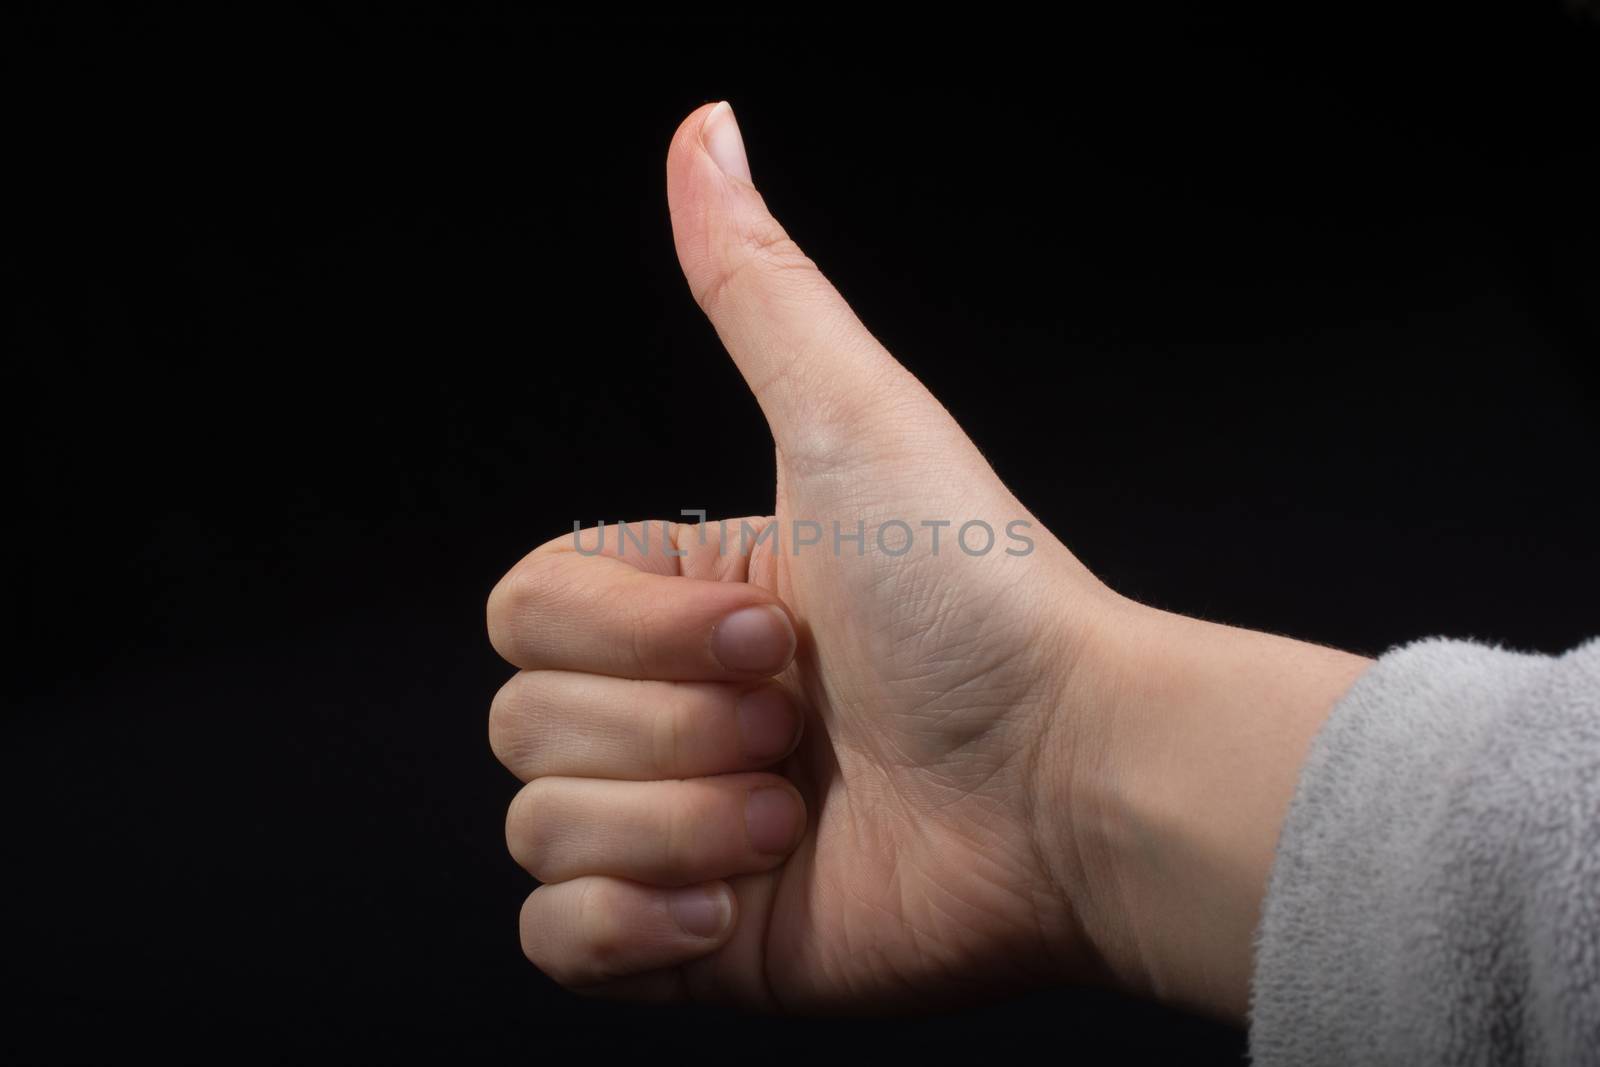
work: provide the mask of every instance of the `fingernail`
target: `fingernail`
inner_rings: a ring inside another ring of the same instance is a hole
[[[737,703],[738,729],[741,749],[746,757],[761,762],[773,761],[788,754],[798,739],[800,728],[800,718],[785,693],[777,686],[768,684],[743,695]]]
[[[741,135],[730,104],[724,101],[717,104],[707,115],[703,122],[701,132],[702,141],[709,155],[724,173],[747,182],[752,180]]]
[[[799,810],[793,795],[789,790],[779,787],[767,787],[754,790],[748,795],[745,814],[748,837],[753,848],[760,852],[771,855],[784,855],[790,851],[798,834]]]
[[[681,928],[690,935],[702,938],[712,938],[720,934],[726,926],[731,916],[731,907],[725,890],[718,888],[690,887],[671,891],[667,898],[668,910]]]
[[[774,604],[738,609],[715,626],[711,639],[712,654],[723,667],[731,671],[773,674],[784,668],[793,656],[796,641],[794,632],[786,614]]]

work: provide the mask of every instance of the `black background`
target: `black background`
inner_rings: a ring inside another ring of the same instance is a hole
[[[1071,1062],[1154,1054],[1225,1063],[1243,1054],[1240,1033],[1105,994],[1060,991],[936,1020],[793,1021],[615,1007],[565,996],[521,959],[514,920],[529,883],[503,851],[501,813],[517,785],[487,750],[487,702],[507,674],[482,636],[485,593],[522,552],[582,519],[764,512],[771,504],[771,453],[760,416],[678,276],[663,194],[664,149],[680,117],[705,100],[732,99],[767,201],[885,343],[951,407],[1017,494],[1113,587],[1165,607],[1370,652],[1425,634],[1471,636],[1554,652],[1598,631],[1594,408],[1600,315],[1594,143],[1600,28],[1556,6],[1520,4],[1415,23],[1308,7],[1264,21],[1138,11],[1123,19],[866,22],[818,12],[771,20],[664,16],[624,23],[550,18],[529,10],[401,4],[367,10],[24,8],[7,16],[3,278],[12,452],[5,795],[5,968],[25,989],[8,1000],[0,1053],[533,1057],[630,1050],[649,1056],[988,1055],[1039,1037],[1041,1054]]]

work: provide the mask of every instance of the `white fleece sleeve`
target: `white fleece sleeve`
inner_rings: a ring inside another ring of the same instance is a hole
[[[1391,651],[1375,663],[1337,706],[1313,743],[1282,832],[1257,939],[1249,1044],[1257,1067],[1330,1064],[1600,1064],[1600,639],[1559,657],[1521,654],[1467,642],[1430,639]]]

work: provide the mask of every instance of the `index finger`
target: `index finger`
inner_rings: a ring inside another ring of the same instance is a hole
[[[558,669],[640,679],[700,681],[733,680],[773,675],[787,666],[796,651],[796,629],[786,607],[772,593],[743,581],[718,581],[661,572],[659,564],[643,566],[609,553],[587,555],[552,543],[524,558],[490,593],[487,612],[490,641],[501,656],[522,669]]]

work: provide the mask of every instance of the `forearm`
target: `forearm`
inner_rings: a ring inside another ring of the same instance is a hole
[[[1371,661],[1353,655],[1281,637],[1184,618],[1115,598],[1096,629],[1096,672],[1078,691],[1076,714],[1095,717],[1094,742],[1058,755],[1065,770],[1055,776],[1052,806],[1071,813],[1073,874],[1085,931],[1119,986],[1241,1022],[1248,1006],[1253,942],[1279,833],[1310,743],[1331,709]]]

